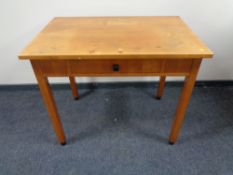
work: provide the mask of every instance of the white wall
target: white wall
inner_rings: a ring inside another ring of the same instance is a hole
[[[19,61],[17,55],[33,37],[37,33],[55,16],[126,16],[163,15],[178,15],[182,17],[202,39],[215,53],[214,59],[204,61],[201,68],[198,78],[200,80],[233,80],[233,0],[0,0],[0,84],[11,84],[32,83],[36,82],[30,65],[28,61]],[[100,78],[81,78],[77,80],[84,82],[89,81],[114,81],[110,78],[106,79]],[[123,81],[134,80],[156,80],[150,77],[148,78],[124,78]],[[56,82],[65,81],[65,79],[55,79]],[[122,79],[113,79],[118,81]]]

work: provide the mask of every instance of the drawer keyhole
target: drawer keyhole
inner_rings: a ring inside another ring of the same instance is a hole
[[[115,72],[119,71],[120,69],[120,68],[119,64],[113,64],[112,66],[112,70]]]

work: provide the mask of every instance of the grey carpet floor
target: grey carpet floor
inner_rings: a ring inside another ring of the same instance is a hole
[[[0,90],[0,175],[30,175],[71,175],[75,174],[116,175],[171,175],[221,174],[228,175],[233,174],[233,87],[196,87],[194,91],[186,114],[186,118],[177,144],[172,146],[167,143],[169,132],[180,90],[180,87],[171,86],[166,88],[164,97],[160,101],[153,99],[154,87],[133,87],[133,86],[117,88],[111,88],[80,89],[80,101],[74,101],[69,88],[55,89],[54,93],[67,138],[67,146],[60,146],[57,142],[38,89]]]

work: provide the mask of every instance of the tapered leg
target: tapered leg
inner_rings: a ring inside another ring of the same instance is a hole
[[[199,61],[199,59],[194,61],[191,70],[190,75],[185,78],[184,86],[183,87],[179,100],[178,105],[176,109],[175,117],[173,122],[172,127],[170,134],[169,141],[170,144],[174,144],[176,142],[181,126],[185,115],[186,109],[188,105],[192,92],[195,82],[196,78],[199,68],[201,62],[201,58]]]
[[[79,99],[78,92],[78,88],[75,81],[75,77],[71,76],[69,76],[70,84],[70,85],[74,99],[77,100]]]
[[[36,78],[37,79],[41,94],[43,98],[44,102],[46,106],[54,129],[58,140],[60,143],[60,144],[64,145],[66,144],[66,140],[62,125],[62,123],[61,123],[57,109],[53,96],[51,89],[49,85],[47,77],[44,77],[40,69],[36,64],[32,62],[32,64]]]
[[[159,86],[156,94],[156,99],[160,100],[163,94],[164,90],[166,76],[160,76]]]

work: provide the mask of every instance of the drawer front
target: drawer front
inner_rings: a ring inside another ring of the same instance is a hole
[[[138,61],[132,60],[86,60],[84,61],[71,61],[71,72],[75,74],[93,74],[100,75],[104,74],[113,75],[130,74],[139,73],[160,72],[163,61],[149,61],[136,60]]]
[[[70,61],[70,70],[72,74],[85,75],[95,75],[99,76],[110,75],[110,76],[133,75],[137,76],[146,75],[144,76],[151,75],[164,73],[173,74],[177,74],[182,73],[180,74],[185,74],[189,73],[190,70],[192,65],[192,60],[166,60],[158,59],[156,60],[86,60],[74,61]]]
[[[39,65],[44,75],[49,76],[66,76],[70,75],[85,76],[149,76],[165,74],[172,75],[184,75],[189,73],[191,69],[193,60],[191,59],[186,60],[182,59],[176,59],[170,60],[172,59],[140,60],[118,60],[120,59],[115,60],[111,59],[107,60],[60,60],[52,61],[50,60],[32,61]]]

